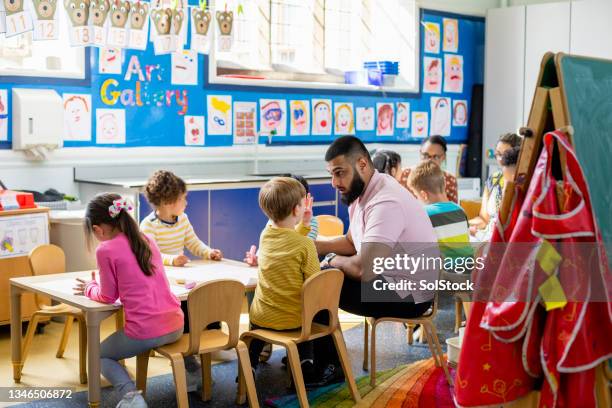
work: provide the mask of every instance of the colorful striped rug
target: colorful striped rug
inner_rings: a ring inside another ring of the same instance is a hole
[[[356,407],[399,408],[451,408],[455,406],[452,400],[451,389],[447,383],[442,368],[435,367],[433,359],[428,359],[397,367],[393,369],[377,373],[377,386],[372,388],[369,383],[369,375],[357,379],[357,384],[362,400]],[[341,408],[353,407],[354,403],[345,384],[341,383],[319,388],[308,392],[308,397],[311,407],[324,408],[336,407]],[[299,408],[299,403],[295,395],[272,398],[265,401],[267,406],[277,408]],[[452,377],[455,371],[451,370]]]

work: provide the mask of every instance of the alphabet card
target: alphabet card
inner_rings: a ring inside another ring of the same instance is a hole
[[[187,115],[184,116],[185,136],[185,145],[190,146],[203,146],[205,141],[204,120],[204,116],[193,116]]]
[[[234,145],[243,144],[251,144],[255,143],[257,138],[256,126],[257,118],[256,116],[257,102],[234,102]]]
[[[89,25],[89,17],[90,5],[89,0],[64,0],[64,5],[68,18],[69,39],[71,46],[84,46],[92,44],[93,40],[93,34]]]
[[[430,104],[431,120],[430,131],[432,135],[449,136],[451,127],[451,106],[450,99],[446,97],[430,97]]]
[[[229,11],[228,12],[226,8],[224,11],[217,11],[216,14],[217,26],[217,50],[221,52],[230,52],[232,48],[233,42],[233,11]]]
[[[144,50],[146,49],[148,41],[149,25],[150,20],[149,17],[149,12],[150,4],[138,1],[131,5],[129,17],[128,45],[127,47],[131,49]]]
[[[109,0],[91,0],[89,15],[89,21],[90,29],[93,35],[92,44],[98,47],[105,47],[107,43],[108,21],[109,20],[110,4]]]
[[[21,34],[33,30],[33,24],[29,9],[26,4],[26,0],[2,0],[2,4],[3,10],[6,14],[5,21],[5,27],[6,31],[5,35],[7,38]]]
[[[356,131],[374,131],[374,107],[356,107]]]
[[[210,39],[209,32],[211,24],[211,15],[210,11],[199,7],[192,7],[190,12],[191,22],[191,49],[192,49],[199,53],[208,54],[210,50]]]
[[[312,99],[312,135],[331,135],[332,131],[332,116],[331,99]]]
[[[208,117],[208,135],[230,135],[232,132],[232,96],[228,95],[207,95]]]
[[[108,30],[107,43],[110,47],[125,48],[128,44],[128,31],[127,29],[131,4],[128,0],[123,1],[119,0],[111,0],[110,13],[110,26]]]
[[[125,144],[126,140],[125,115],[125,109],[96,109],[96,144]]]
[[[405,129],[409,128],[410,124],[410,104],[405,102],[398,102],[396,105],[396,128],[401,129]]]
[[[286,117],[287,107],[286,100],[276,99],[260,99],[260,135],[282,136],[286,136]]]
[[[310,100],[290,100],[290,121],[291,125],[290,130],[290,136],[305,136],[310,134]]]
[[[459,55],[449,54],[445,54],[444,58],[445,58],[444,92],[455,93],[463,93],[463,56]]]
[[[91,141],[91,135],[92,131],[91,127],[92,107],[90,94],[73,94],[65,93],[63,96],[64,120],[64,141]]]
[[[377,127],[376,132],[377,136],[392,136],[394,132],[394,105],[391,103],[377,103]]]
[[[172,18],[173,14],[171,8],[157,8],[151,11],[150,18],[152,24],[151,39],[154,45],[154,51],[155,55],[161,55],[168,54],[176,50],[176,43],[173,39],[174,35],[171,35],[172,23]]]
[[[335,133],[337,135],[354,135],[355,131],[354,118],[353,107],[353,103],[345,102],[335,103],[334,105],[335,115],[334,113]]]
[[[412,112],[412,137],[417,138],[423,138],[427,137],[428,133],[428,112]]]
[[[58,21],[59,14],[57,10],[57,2],[60,0],[31,0],[32,8],[34,12],[32,14],[34,30],[33,35],[33,39],[38,41],[47,40],[53,40],[58,39],[59,35],[59,19]]]
[[[174,85],[197,85],[198,81],[198,54],[193,50],[182,50],[171,53],[171,83]]]

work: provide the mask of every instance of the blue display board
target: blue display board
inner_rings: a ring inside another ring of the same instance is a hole
[[[291,100],[329,99],[333,103],[348,103],[353,105],[353,119],[357,108],[370,107],[376,114],[377,104],[392,103],[396,113],[400,103],[408,105],[411,112],[426,112],[431,123],[435,115],[431,110],[432,98],[443,97],[447,99],[445,108],[453,111],[453,101],[468,101],[464,117],[468,118],[473,84],[482,82],[484,38],[484,19],[422,10],[421,15],[420,64],[421,79],[420,92],[416,94],[383,94],[379,92],[360,92],[286,88],[222,86],[208,83],[208,58],[197,54],[197,85],[171,85],[171,55],[154,56],[152,44],[145,51],[123,50],[121,74],[108,74],[99,72],[100,51],[93,47],[88,55],[90,64],[90,73],[85,81],[71,81],[39,78],[29,79],[0,77],[0,89],[7,89],[10,107],[10,91],[13,86],[32,88],[48,88],[57,90],[60,94],[71,93],[92,95],[92,141],[65,141],[65,147],[102,146],[106,147],[185,146],[185,115],[204,116],[208,119],[207,95],[231,96],[233,102],[258,102],[256,113],[257,129],[261,127],[258,110],[260,99],[285,99],[288,107]],[[439,94],[426,93],[423,88],[427,69],[423,64],[425,58],[440,58],[440,80],[444,77],[445,59],[458,55],[463,59],[462,86],[461,92],[445,92],[443,86]],[[97,109],[122,109],[125,113],[125,143],[110,143],[100,144],[96,134],[96,113]],[[392,134],[387,136],[377,136],[376,131],[356,131],[357,136],[366,142],[419,143],[423,136],[415,136],[415,127],[410,114],[410,126],[405,129],[395,128]],[[328,136],[289,136],[290,124],[286,117],[287,136],[275,136],[271,138],[272,144],[295,143],[327,143],[339,135],[333,133]],[[454,52],[443,51],[444,19],[451,19],[457,21],[458,37],[458,49]],[[438,54],[427,53],[425,47],[427,23],[439,24],[440,33],[440,50]],[[206,133],[204,146],[232,146],[234,139],[232,135],[211,135],[205,122]],[[467,139],[467,126],[454,126],[451,123],[447,140],[451,143],[464,143]],[[10,132],[9,128],[9,142],[0,142],[0,148],[10,148]],[[266,143],[269,137],[259,137],[259,143]]]

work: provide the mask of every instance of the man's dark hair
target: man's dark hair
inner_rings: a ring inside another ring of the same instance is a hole
[[[329,147],[325,156],[325,161],[328,162],[339,156],[344,155],[354,161],[359,156],[364,156],[371,165],[372,161],[370,155],[364,144],[357,137],[351,136],[343,136],[336,139]]]

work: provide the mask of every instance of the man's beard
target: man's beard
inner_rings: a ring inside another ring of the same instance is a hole
[[[353,168],[354,175],[348,190],[346,193],[341,193],[341,202],[345,204],[345,205],[349,205],[353,203],[363,192],[365,187],[365,183],[358,173],[356,168]]]

